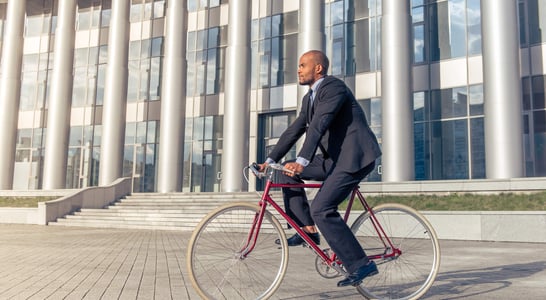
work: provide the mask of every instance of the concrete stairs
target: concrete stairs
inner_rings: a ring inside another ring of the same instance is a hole
[[[66,216],[48,224],[52,226],[75,226],[109,228],[152,229],[161,230],[173,230],[192,231],[205,215],[218,206],[231,202],[241,202],[258,203],[260,196],[255,192],[248,192],[244,193],[167,193],[163,194],[155,193],[134,193],[102,209],[83,209],[73,214]],[[273,194],[274,199],[282,206],[282,197],[280,192]]]

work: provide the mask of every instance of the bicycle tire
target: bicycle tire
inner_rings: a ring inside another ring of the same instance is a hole
[[[203,299],[267,299],[277,290],[285,274],[288,263],[288,247],[285,234],[281,224],[269,211],[265,212],[257,241],[253,250],[247,257],[240,256],[241,249],[246,243],[252,223],[260,209],[259,205],[247,203],[231,203],[220,207],[211,212],[198,224],[189,241],[187,253],[187,266],[192,285]],[[276,239],[281,241],[280,246],[275,243]]]
[[[424,295],[431,287],[437,275],[440,264],[440,245],[434,229],[425,217],[415,210],[404,205],[391,203],[371,208],[380,225],[395,247],[401,250],[401,254],[393,258],[380,258],[375,260],[380,274],[366,278],[357,288],[360,294],[370,299],[417,299]],[[351,228],[368,256],[379,255],[388,250],[374,228],[370,212],[364,212],[356,219]]]

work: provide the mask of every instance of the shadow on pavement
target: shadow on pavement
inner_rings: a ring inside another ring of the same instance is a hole
[[[444,272],[439,274],[434,284],[427,294],[432,294],[438,296],[442,299],[457,299],[470,297],[474,297],[510,287],[514,279],[529,277],[546,269],[546,261],[539,261],[530,263],[506,265],[485,268],[464,270],[452,272]]]

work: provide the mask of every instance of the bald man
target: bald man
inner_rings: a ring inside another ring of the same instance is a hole
[[[332,76],[328,76],[329,60],[322,51],[313,50],[302,55],[299,61],[298,70],[299,84],[309,86],[309,91],[302,100],[302,108],[297,118],[285,131],[265,162],[259,166],[262,170],[269,164],[281,160],[301,136],[305,135],[305,139],[296,159],[285,163],[285,167],[295,173],[287,172],[281,175],[279,183],[301,183],[305,180],[324,181],[310,207],[303,188],[283,188],[283,194],[285,209],[290,216],[315,243],[320,244],[320,237],[317,227],[332,249],[340,258],[349,274],[346,278],[338,282],[338,286],[355,286],[360,284],[365,277],[377,274],[377,268],[374,262],[369,260],[356,238],[338,212],[338,206],[350,193],[375,167],[375,160],[382,154],[375,136],[369,127],[366,117],[351,91],[344,82]],[[306,242],[296,233],[288,239],[289,246],[297,246]]]

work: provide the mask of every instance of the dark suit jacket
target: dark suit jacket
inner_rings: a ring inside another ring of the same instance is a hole
[[[281,136],[277,144],[269,155],[271,159],[278,161],[285,155],[302,135],[306,134],[305,140],[298,155],[310,161],[312,160],[319,146],[325,158],[329,157],[334,161],[335,165],[349,172],[356,172],[373,162],[382,154],[375,136],[369,127],[364,113],[350,90],[342,80],[332,76],[326,76],[315,93],[313,108],[309,104],[309,96],[306,95],[303,99],[301,112],[296,119]]]

